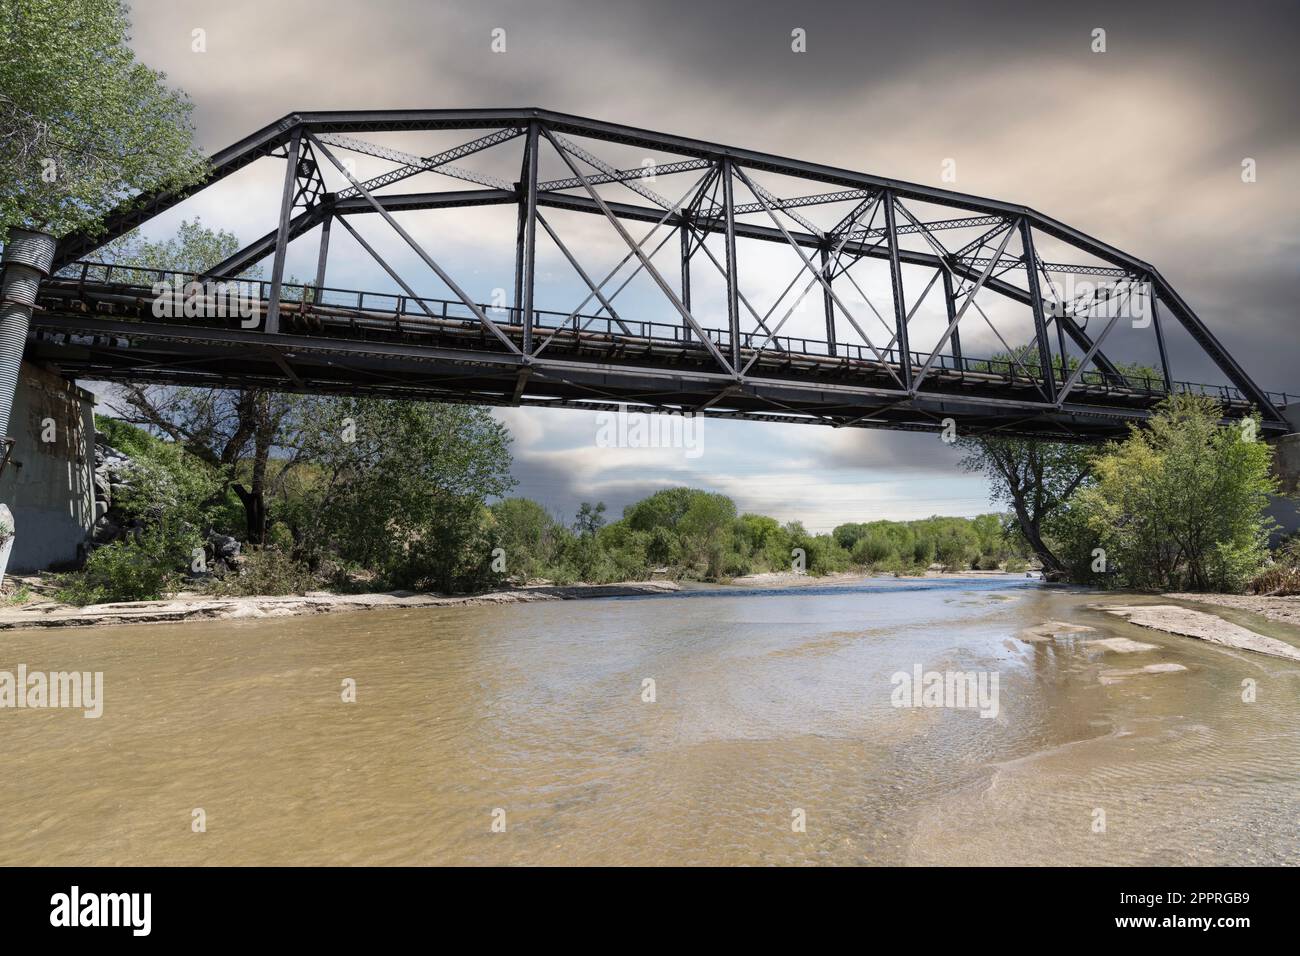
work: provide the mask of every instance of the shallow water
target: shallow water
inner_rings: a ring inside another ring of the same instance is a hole
[[[976,580],[876,581],[802,589],[712,589],[657,597],[337,614],[316,617],[0,634],[0,669],[103,671],[105,713],[95,721],[69,710],[1,709],[0,864],[546,863],[1189,864],[1300,863],[1300,666],[1151,631],[1087,607],[1116,597],[1052,589],[1011,577]],[[970,707],[893,707],[892,674],[925,669],[997,674],[998,716],[984,719]],[[1095,627],[1031,642],[1019,633],[1049,620]],[[1122,636],[1156,647],[1124,654],[1089,642]],[[342,702],[342,683],[356,680],[356,703]],[[203,809],[207,832],[193,832],[193,810]],[[1152,673],[1142,667],[1171,662],[1187,669]],[[1257,700],[1242,701],[1245,679],[1255,681]]]

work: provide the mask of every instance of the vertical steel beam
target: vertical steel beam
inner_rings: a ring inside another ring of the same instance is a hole
[[[1064,377],[1068,369],[1066,358],[1067,354],[1065,336],[1065,324],[1062,316],[1054,313],[1053,320],[1056,324],[1056,328],[1058,341],[1058,350],[1061,357],[1062,371],[1062,376]],[[1063,302],[1059,302],[1058,307],[1061,313],[1064,313],[1065,306]]]
[[[728,157],[723,159],[721,176],[723,187],[726,256],[728,324],[730,340],[730,360],[733,368],[740,368],[740,345],[738,283],[735,234],[732,160]]]
[[[941,269],[943,285],[943,291],[947,320],[951,325],[955,318],[955,306],[951,271],[946,267]],[[961,345],[958,325],[954,326],[950,339],[955,360],[959,371],[963,368]]]
[[[527,204],[521,197],[517,204],[517,225],[515,257],[513,308],[515,317],[522,315],[523,276],[524,266],[525,225],[527,213]]]
[[[828,350],[828,354],[833,357],[837,354],[836,350],[834,304],[830,287],[833,280],[833,275],[830,257],[830,250],[824,246],[820,249],[820,259],[823,273],[826,283],[822,290]]]
[[[1033,313],[1036,337],[1040,363],[1040,372],[1048,401],[1054,403],[1056,399],[1056,378],[1045,321],[1041,291],[1037,271],[1037,261],[1032,238],[1032,228],[1028,219],[1021,216],[1019,226],[1031,308]],[[1062,373],[1065,373],[1063,353],[1062,358],[1063,366]]]
[[[271,279],[270,300],[267,307],[264,332],[278,333],[280,329],[279,317],[281,293],[290,219],[294,201],[302,135],[302,130],[299,126],[294,131],[286,148],[286,168],[277,233]]]
[[[912,390],[912,372],[905,303],[896,228],[895,199],[892,190],[886,190],[882,199],[885,216],[885,227],[887,234],[891,279],[896,325],[896,336],[900,353],[900,380],[905,389]]]
[[[323,220],[321,233],[317,268],[314,286],[313,302],[319,305],[325,280],[330,237],[330,233],[333,215],[329,214]]]
[[[681,266],[681,299],[687,310],[691,310],[691,281],[690,262],[692,254],[691,231],[683,214],[683,224],[679,227]],[[689,323],[683,318],[681,323],[682,327],[683,341],[689,342],[691,335]]]
[[[1147,285],[1150,292],[1150,303],[1152,322],[1154,328],[1159,355],[1161,370],[1167,394],[1173,394],[1173,381],[1171,377],[1169,362],[1158,306],[1158,298],[1153,284],[1148,281]]]
[[[539,133],[539,123],[535,120],[529,124],[527,140],[528,155],[526,176],[522,185],[525,191],[523,202],[525,207],[522,291],[523,353],[530,356],[532,350],[534,311],[536,244],[536,213]]]

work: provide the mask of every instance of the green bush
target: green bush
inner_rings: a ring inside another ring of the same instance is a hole
[[[157,600],[177,589],[182,579],[181,569],[188,565],[194,548],[199,546],[198,536],[191,533],[174,533],[162,528],[154,529],[98,548],[91,553],[82,569],[59,577],[58,599],[71,604],[83,605],[125,601]]]
[[[318,582],[305,565],[293,559],[291,555],[277,547],[268,546],[249,550],[241,557],[237,569],[221,577],[212,577],[208,589],[217,596],[247,596],[301,594],[315,588]]]
[[[1272,522],[1264,516],[1269,496],[1277,486],[1270,474],[1272,448],[1255,438],[1260,422],[1223,424],[1223,407],[1203,396],[1183,393],[1165,401],[1142,428],[1134,428],[1126,440],[1111,445],[1093,461],[1094,483],[1078,493],[1069,507],[1071,548],[1078,561],[1089,560],[1086,572],[1076,564],[1075,579],[1106,562],[1099,584],[1142,589],[1238,592],[1261,570],[1267,558],[1266,543]]]

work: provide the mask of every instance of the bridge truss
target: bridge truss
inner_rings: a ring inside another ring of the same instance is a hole
[[[1257,408],[1267,432],[1285,432],[1284,397],[1262,391],[1164,278],[1150,265],[1027,207],[771,155],[537,109],[316,112],[289,115],[214,156],[207,175],[188,190],[139,196],[108,219],[106,232],[62,239],[31,330],[30,354],[72,376],[90,379],[378,395],[480,404],[610,408],[621,403],[732,418],[936,431],[951,417],[966,431],[1093,441],[1116,435],[1173,391],[1208,390],[1233,417]],[[285,163],[276,227],[193,281],[227,280],[256,305],[251,318],[185,314],[179,291],[175,317],[158,318],[158,271],[96,263],[96,248],[265,157]],[[492,206],[515,208],[513,297],[507,302],[477,302],[446,264],[447,252],[420,241],[400,220],[408,212]],[[332,231],[340,227],[390,276],[400,293],[338,289],[326,283]],[[538,247],[546,241],[581,281],[586,296],[573,309],[539,307]],[[1178,328],[1225,377],[1220,386],[1198,386],[1175,378],[1166,337]],[[352,222],[361,217],[381,218],[428,270],[421,279],[395,268]],[[561,235],[556,216],[583,213],[604,224],[619,256],[616,267]],[[796,275],[769,307],[753,281],[771,267],[754,251],[771,245],[791,254]],[[464,131],[459,145],[421,156],[364,137],[431,131]],[[289,283],[284,273],[287,248],[311,232],[319,245],[314,282]],[[1105,348],[1125,325],[1149,330],[1156,358],[1145,368]],[[653,317],[622,313],[618,296],[637,276],[663,303]],[[990,298],[1024,312],[1027,334],[1015,337],[989,304]],[[917,342],[918,311],[938,302],[937,326],[924,344]],[[453,188],[398,192],[399,183],[433,173]],[[510,150],[510,178],[468,163]],[[721,294],[711,322],[701,301],[701,271]],[[994,343],[983,358],[964,353],[962,332]],[[601,148],[656,156],[632,165],[601,157]],[[887,280],[884,297],[860,277],[873,262]],[[1092,280],[1083,293],[1061,294],[1061,276]],[[448,293],[442,298],[416,292],[430,272]],[[1079,261],[1046,261],[1044,242]],[[268,259],[270,278],[247,278],[249,270]],[[808,335],[808,304],[817,306],[817,332]],[[363,177],[356,156],[383,169]]]

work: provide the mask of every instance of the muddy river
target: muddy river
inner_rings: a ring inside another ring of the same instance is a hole
[[[798,589],[704,589],[665,596],[0,634],[0,671],[103,673],[100,717],[69,707],[0,708],[0,864],[1300,864],[1300,666],[1145,629],[1090,608],[1104,597],[999,577],[980,580],[872,580]]]

